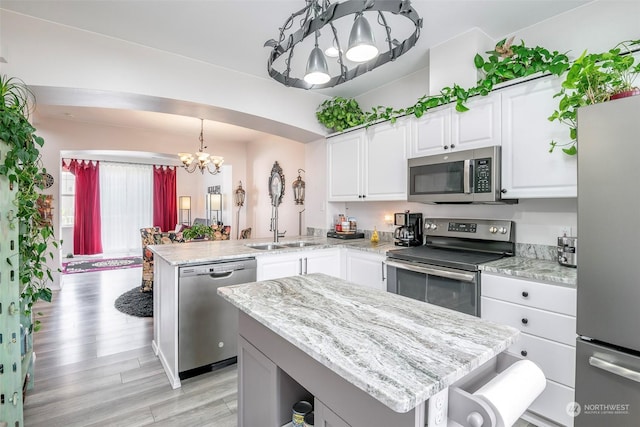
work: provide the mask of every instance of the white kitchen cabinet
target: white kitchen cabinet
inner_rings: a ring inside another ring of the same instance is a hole
[[[493,93],[486,96],[477,96],[466,103],[469,110],[465,112],[457,112],[454,104],[447,105],[430,110],[420,118],[412,120],[412,128],[409,153],[410,158],[446,153],[452,151],[480,148],[488,146],[501,145],[501,101],[499,93]]]
[[[360,251],[361,250],[345,249],[345,274],[344,279],[348,281],[368,288],[386,291],[386,266],[385,262],[386,256],[378,254]]]
[[[313,250],[305,251],[297,251],[292,253],[274,254],[268,254],[256,257],[257,267],[257,281],[307,274],[316,273],[322,273],[336,277],[340,277],[340,250],[336,248],[334,249]]]
[[[566,405],[574,400],[575,373],[576,307],[576,289],[554,284],[516,278],[482,272],[481,307],[482,318],[518,328],[521,332],[521,339],[509,348],[508,352],[531,360],[542,369],[547,379],[547,386],[541,395],[533,403],[528,411],[533,414],[544,417],[565,426],[573,426],[573,418],[566,412]]]
[[[502,97],[502,187],[505,191],[502,198],[554,198],[577,197],[577,156],[570,156],[563,153],[560,148],[556,148],[553,153],[549,153],[550,141],[567,142],[569,139],[569,127],[556,121],[550,122],[548,118],[558,106],[558,99],[553,97],[560,89],[561,79],[554,76],[550,76],[529,81],[500,90]]]
[[[363,149],[366,140],[365,129],[360,129],[330,138],[327,142],[327,155],[328,201],[349,201],[356,200],[364,194],[362,179],[363,162],[364,156]]]
[[[406,200],[407,196],[407,147],[410,129],[408,119],[404,118],[393,123],[385,122],[364,129],[360,129],[330,138],[327,142],[327,149],[328,201],[369,201]]]

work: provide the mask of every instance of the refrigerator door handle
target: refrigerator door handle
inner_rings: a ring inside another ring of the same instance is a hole
[[[595,367],[636,382],[640,382],[640,372],[629,369],[615,364],[601,359],[593,356],[591,356],[588,361],[591,366]]]

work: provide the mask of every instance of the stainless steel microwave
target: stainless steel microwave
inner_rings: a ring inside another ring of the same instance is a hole
[[[494,203],[501,202],[501,153],[500,146],[492,146],[478,149],[458,151],[423,157],[408,159],[408,201],[412,202],[433,203]]]

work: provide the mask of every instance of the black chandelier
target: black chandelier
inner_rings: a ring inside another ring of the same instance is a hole
[[[268,61],[268,72],[271,77],[287,86],[305,89],[321,89],[335,86],[353,79],[386,63],[395,60],[415,46],[420,34],[422,20],[412,6],[410,0],[386,0],[382,1],[366,0],[348,0],[341,3],[332,3],[328,0],[306,0],[306,6],[289,17],[281,28],[278,40],[270,39],[263,46],[272,48]],[[314,36],[314,46],[309,54],[303,79],[292,76],[292,62],[295,46],[310,36]],[[413,23],[413,31],[402,43],[392,37],[391,28],[388,22],[393,15],[406,18]],[[377,16],[377,22],[384,30],[386,51],[380,54],[375,42],[374,34],[364,12],[369,16]],[[339,29],[338,19],[353,15],[353,21],[346,50],[343,54],[343,46],[339,39]],[[329,72],[326,56],[335,57],[338,63],[333,73]],[[284,54],[284,71],[279,71],[274,68],[274,63]],[[320,30],[328,25],[330,29],[323,38]],[[299,18],[300,28],[293,28],[294,24]],[[352,67],[347,67],[347,62],[354,63]]]

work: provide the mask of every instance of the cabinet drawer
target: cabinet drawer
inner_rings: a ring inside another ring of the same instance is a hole
[[[575,385],[575,347],[552,341],[527,334],[521,334],[520,340],[511,346],[508,351],[518,356],[521,356],[534,362],[542,369],[547,379],[552,380],[573,388]]]
[[[528,409],[529,411],[550,419],[555,422],[568,427],[573,427],[574,423],[574,418],[568,414],[566,409],[568,404],[575,401],[575,394],[573,389],[552,381],[547,381],[546,387],[542,394],[536,399]]]
[[[577,300],[576,289],[562,286],[500,276],[482,273],[481,279],[482,295],[493,298],[564,314],[572,316],[576,316],[576,304]]]
[[[570,346],[575,346],[576,332],[576,321],[575,317],[559,314],[485,297],[482,297],[481,302],[482,306],[481,308],[482,318],[499,323],[506,324],[517,328],[523,332],[540,337],[564,343]]]

